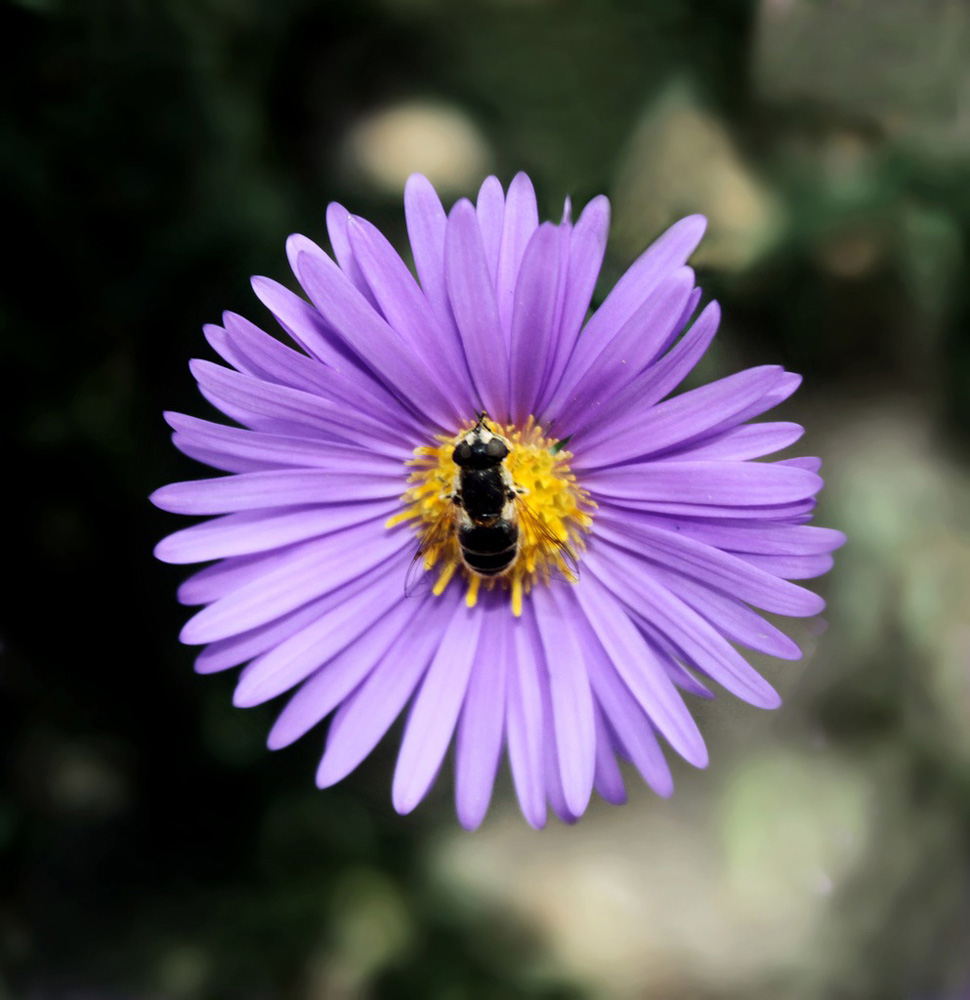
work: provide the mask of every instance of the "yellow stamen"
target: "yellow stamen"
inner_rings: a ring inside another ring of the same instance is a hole
[[[453,437],[440,436],[435,445],[417,447],[407,465],[412,468],[402,500],[404,507],[386,522],[388,529],[404,522],[411,522],[425,545],[424,562],[426,570],[441,565],[432,593],[442,594],[459,568],[467,581],[466,605],[474,607],[484,579],[486,590],[498,585],[510,590],[513,615],[521,616],[524,596],[528,594],[538,579],[547,584],[553,574],[575,582],[572,566],[584,548],[583,536],[590,530],[594,505],[568,468],[572,455],[563,449],[553,451],[556,441],[546,438],[531,416],[521,428],[487,421],[489,429],[505,438],[511,447],[505,464],[522,501],[516,505],[519,533],[518,555],[510,567],[499,576],[483,577],[463,563],[453,524],[448,521],[459,510],[452,501],[458,469],[451,457],[455,446],[475,424],[471,420]],[[428,539],[427,532],[436,525],[439,529]]]
[[[514,575],[512,579],[511,592],[512,590],[512,605],[513,613],[516,617],[520,617],[522,612],[523,589],[522,578]]]
[[[455,572],[457,565],[453,563],[446,563],[439,575],[437,580],[433,588],[433,592],[435,596],[440,596],[447,586]]]
[[[471,573],[465,599],[466,606],[470,608],[476,606],[481,580],[481,576]]]

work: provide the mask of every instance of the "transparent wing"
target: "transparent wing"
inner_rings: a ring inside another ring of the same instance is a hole
[[[567,544],[558,538],[530,506],[521,494],[517,494],[515,500],[520,521],[528,527],[541,544],[556,552],[567,569],[564,573],[560,567],[559,574],[570,582],[577,582],[579,578],[579,565],[575,554]]]
[[[425,530],[421,536],[416,550],[406,572],[404,587],[405,596],[409,597],[414,595],[428,584],[429,576],[425,566],[425,555],[433,548],[444,545],[454,530],[454,509],[450,504]]]

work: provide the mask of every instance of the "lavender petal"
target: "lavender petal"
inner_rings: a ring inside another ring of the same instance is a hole
[[[495,286],[500,324],[507,345],[511,329],[513,308],[518,277],[526,247],[539,225],[535,192],[528,176],[520,172],[512,179],[506,199],[496,281]]]
[[[488,809],[502,748],[505,718],[507,658],[508,643],[500,627],[483,630],[465,698],[458,727],[455,760],[455,790],[456,810],[460,822],[465,829],[474,830],[482,823]]]
[[[506,641],[512,644],[508,652],[507,724],[508,728],[508,754],[514,785],[524,818],[534,829],[543,829],[547,818],[543,752],[544,723],[542,697],[538,673],[541,668],[541,643],[531,614],[508,624]]]
[[[448,218],[445,266],[448,295],[454,317],[461,335],[464,351],[477,393],[476,401],[495,419],[503,422],[508,416],[508,358],[507,339],[501,328],[495,290],[492,284],[474,207],[464,198],[456,204]]]
[[[372,528],[367,525],[293,547],[283,564],[220,598],[196,614],[183,628],[180,639],[187,644],[202,644],[225,638],[273,620],[333,590],[410,545],[404,538],[388,533],[375,539]],[[321,575],[320,566],[328,567],[328,571]]]
[[[649,509],[656,503],[715,505],[731,509],[758,506],[772,506],[796,503],[814,495],[824,484],[815,473],[774,463],[753,463],[694,461],[657,461],[597,469],[583,475],[583,483],[596,500],[600,497],[615,498],[631,506]]]
[[[290,745],[308,732],[348,698],[382,659],[394,650],[402,648],[401,637],[414,617],[415,609],[410,602],[402,602],[381,615],[373,626],[365,630],[349,645],[304,681],[282,710],[268,736],[267,743],[270,749],[278,749]]]
[[[328,787],[349,774],[373,749],[400,713],[418,685],[438,647],[439,641],[453,607],[444,601],[427,598],[396,646],[392,647],[349,698],[342,703],[331,723],[327,738],[325,751],[317,771],[316,780],[318,787]]]
[[[682,757],[699,768],[708,764],[707,750],[696,724],[660,660],[632,623],[622,605],[588,573],[576,591],[576,598],[596,637],[616,671],[644,712]]]
[[[554,318],[560,281],[558,255],[559,229],[546,222],[535,231],[524,253],[515,293],[511,323],[509,393],[512,404],[512,419],[521,424],[533,413],[544,370],[542,360],[548,356],[555,339]]]
[[[543,646],[547,666],[553,728],[565,802],[570,812],[577,817],[585,811],[592,791],[595,766],[595,726],[592,695],[584,662],[581,638],[575,634],[572,617],[550,586],[534,589],[530,599]]]
[[[587,553],[585,564],[601,583],[616,594],[617,588],[623,593],[616,595],[637,617],[641,625],[648,633],[659,632],[680,649],[688,662],[744,701],[762,708],[775,708],[781,703],[778,694],[730,645],[704,618],[648,575],[642,573],[640,560],[614,548],[603,545]]]

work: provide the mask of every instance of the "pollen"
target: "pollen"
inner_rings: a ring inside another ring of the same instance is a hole
[[[411,524],[419,541],[416,569],[431,576],[433,594],[441,595],[456,575],[465,582],[467,606],[475,606],[480,590],[501,587],[508,592],[514,615],[521,616],[523,599],[537,582],[547,583],[555,577],[575,582],[579,557],[585,548],[584,538],[591,528],[594,504],[568,467],[572,456],[559,441],[548,438],[531,417],[520,427],[487,421],[488,428],[506,439],[511,449],[503,464],[513,480],[517,498],[513,505],[518,529],[518,553],[506,571],[496,576],[484,576],[469,567],[462,558],[456,531],[456,519],[460,512],[455,502],[459,470],[452,457],[454,448],[475,424],[472,420],[453,436],[438,436],[434,445],[416,447],[409,462],[408,487],[402,498],[403,509],[387,521],[388,529],[402,523]]]

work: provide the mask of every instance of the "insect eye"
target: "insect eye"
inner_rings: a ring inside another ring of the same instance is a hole
[[[470,461],[472,454],[471,446],[466,442],[462,441],[454,448],[452,458],[455,463],[459,465],[463,465]]]
[[[486,453],[489,458],[500,460],[504,459],[509,453],[506,445],[500,438],[493,437],[486,446]]]

